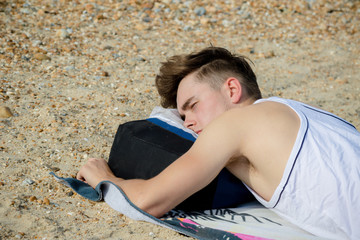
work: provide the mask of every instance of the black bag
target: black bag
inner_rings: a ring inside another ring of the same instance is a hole
[[[173,132],[174,127],[170,126],[166,127],[167,123],[162,122],[161,126],[150,121],[146,120],[139,120],[130,122],[120,125],[116,134],[111,150],[108,163],[115,176],[125,179],[148,179],[154,177],[182,155],[189,150],[193,143],[193,141],[187,139],[179,136],[179,129]],[[253,197],[240,180],[224,169],[211,183],[178,205],[175,209],[190,210],[199,210],[216,208],[231,207],[254,199]],[[181,178],[178,183],[181,184]]]

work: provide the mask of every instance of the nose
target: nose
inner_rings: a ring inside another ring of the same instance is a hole
[[[183,123],[183,126],[189,129],[194,130],[194,127],[196,124],[195,120],[188,118],[190,117],[185,117],[185,119]]]

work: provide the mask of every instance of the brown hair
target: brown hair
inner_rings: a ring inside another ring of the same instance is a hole
[[[178,85],[184,77],[191,73],[196,72],[199,81],[208,81],[211,86],[215,89],[219,89],[228,77],[235,77],[239,80],[246,92],[247,96],[256,99],[261,99],[261,93],[257,83],[256,76],[248,62],[250,60],[244,56],[233,54],[224,48],[214,47],[208,47],[196,53],[192,53],[187,55],[176,55],[163,62],[159,73],[156,77],[155,81],[158,92],[161,98],[161,104],[164,108],[169,107],[176,108],[176,101]]]

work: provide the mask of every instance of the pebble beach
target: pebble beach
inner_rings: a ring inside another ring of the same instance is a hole
[[[325,0],[264,1],[196,0],[192,1],[166,0],[147,1],[133,0],[104,1],[96,0],[9,0],[0,0],[0,219],[0,239],[192,239],[175,232],[152,224],[132,220],[112,209],[105,202],[90,202],[59,183],[48,173],[52,171],[63,177],[73,177],[89,157],[108,158],[113,139],[119,124],[148,117],[154,107],[160,104],[154,82],[160,64],[172,55],[193,52],[212,45],[226,48],[251,59],[264,97],[277,96],[302,101],[329,111],[345,119],[360,130],[360,1],[342,0],[335,1]]]

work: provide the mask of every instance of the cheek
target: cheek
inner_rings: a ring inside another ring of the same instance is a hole
[[[209,124],[212,120],[214,120],[217,116],[218,115],[216,110],[213,105],[209,105],[206,107],[202,108],[198,115],[199,123],[204,127]]]
[[[205,114],[206,118],[207,124],[209,123],[216,118],[222,114],[227,110],[224,102],[222,102],[222,99],[216,99],[219,100],[212,103],[214,104],[209,105]]]

